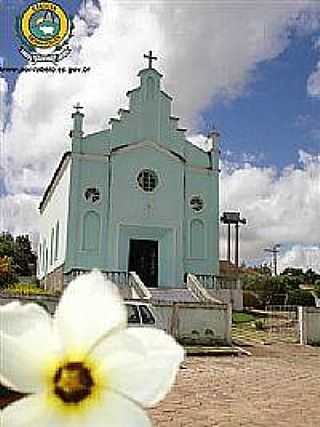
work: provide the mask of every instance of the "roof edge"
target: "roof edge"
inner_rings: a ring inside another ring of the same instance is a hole
[[[63,155],[54,173],[50,182],[45,190],[41,201],[38,208],[42,214],[44,206],[53,187],[59,175],[59,174],[67,160],[72,157],[71,156],[71,151],[66,151]]]

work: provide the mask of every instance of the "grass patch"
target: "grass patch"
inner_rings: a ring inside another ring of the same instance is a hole
[[[242,323],[251,322],[255,321],[255,317],[254,315],[243,312],[234,312],[232,315],[232,319],[233,323],[237,324]]]
[[[21,296],[21,295],[25,296],[42,295],[48,294],[49,293],[35,284],[22,284],[18,283],[6,288],[3,289],[6,294],[8,295],[17,296],[15,295]]]

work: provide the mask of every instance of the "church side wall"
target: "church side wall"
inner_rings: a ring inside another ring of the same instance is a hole
[[[44,209],[40,216],[40,238],[38,258],[39,259],[38,274],[38,278],[42,279],[49,274],[57,270],[61,271],[61,266],[64,264],[66,251],[67,229],[67,223],[69,203],[70,171],[70,161],[65,168]]]

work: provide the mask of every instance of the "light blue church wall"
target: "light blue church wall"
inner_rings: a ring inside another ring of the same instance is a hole
[[[160,89],[161,74],[151,67],[139,72],[140,86],[128,92],[129,109],[120,109],[117,118],[110,119],[110,128],[85,136],[83,132],[83,114],[77,110],[73,115],[72,146],[69,184],[67,197],[68,211],[67,225],[64,229],[66,241],[65,249],[64,272],[67,273],[74,269],[88,269],[97,268],[109,271],[127,271],[129,267],[129,257],[130,241],[157,241],[157,253],[158,285],[164,287],[182,287],[185,273],[190,272],[201,274],[218,274],[218,222],[219,218],[218,205],[219,175],[218,171],[219,151],[215,144],[211,153],[204,152],[186,140],[184,129],[179,129],[179,119],[171,116],[171,97]],[[138,175],[144,170],[152,171],[156,176],[157,183],[152,191],[143,190],[138,184]],[[49,231],[44,231],[44,236],[49,239]],[[49,216],[55,218],[54,209]]]
[[[150,239],[159,241],[159,283],[163,286],[171,286],[182,281],[183,273],[182,221],[184,208],[183,195],[183,165],[179,159],[175,158],[169,153],[160,150],[150,143],[146,142],[143,146],[135,148],[128,148],[112,158],[112,174],[113,182],[111,195],[110,230],[113,230],[113,237],[110,243],[110,252],[114,255],[113,265],[118,265],[120,269],[128,269],[129,239]],[[158,186],[153,193],[146,193],[137,186],[137,177],[140,171],[146,168],[156,171],[159,181]],[[114,244],[117,249],[112,251]]]
[[[68,272],[74,268],[79,268],[90,269],[94,266],[100,269],[106,269],[106,252],[107,246],[105,237],[107,234],[107,228],[106,215],[108,208],[108,196],[107,192],[108,184],[108,162],[106,158],[93,155],[80,155],[77,153],[73,153],[70,200],[70,207],[68,223],[68,237],[67,254],[65,262],[65,272]],[[85,199],[85,191],[89,188],[97,188],[100,193],[100,199],[97,203],[92,204]],[[96,245],[93,244],[93,239],[97,239]],[[96,232],[98,227],[100,232],[98,236]],[[91,243],[87,244],[89,238]]]

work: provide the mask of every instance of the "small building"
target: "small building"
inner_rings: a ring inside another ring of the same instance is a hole
[[[140,80],[139,86],[127,92],[130,108],[118,110],[118,117],[109,119],[110,127],[88,135],[84,133],[84,113],[78,104],[72,116],[71,149],[64,154],[43,196],[40,207],[41,220],[37,275],[46,288],[62,289],[75,274],[97,268],[105,272],[120,285],[130,283],[130,272],[135,272],[135,281],[146,288],[184,289],[187,274],[206,277],[210,284],[219,273],[219,161],[218,134],[215,130],[208,138],[211,148],[207,153],[186,139],[185,129],[180,128],[178,118],[171,115],[172,97],[161,88],[162,76],[152,65],[153,56],[149,55],[149,66],[138,73]]]

